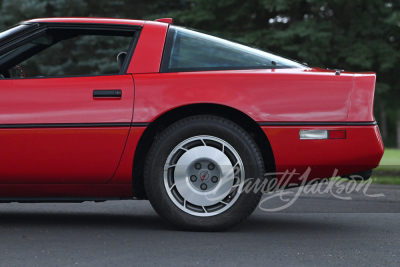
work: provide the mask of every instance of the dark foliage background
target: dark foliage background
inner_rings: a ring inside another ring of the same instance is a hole
[[[0,0],[0,31],[5,29],[23,20],[40,17],[77,16],[116,17],[138,19],[154,19],[162,17],[173,17],[176,24],[211,32],[257,46],[317,67],[345,69],[351,71],[373,71],[378,74],[375,107],[375,112],[386,146],[400,146],[400,1],[380,0],[230,0],[150,0],[144,1],[130,0]]]

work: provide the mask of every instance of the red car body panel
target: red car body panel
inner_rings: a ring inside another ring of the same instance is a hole
[[[169,25],[165,23],[150,22],[146,22],[142,30],[140,38],[138,42],[133,56],[129,67],[127,73],[158,73],[160,69],[164,45],[167,31]]]
[[[131,75],[113,76],[82,77],[39,79],[9,79],[1,80],[0,117],[0,125],[4,128],[0,130],[0,146],[5,153],[0,153],[1,171],[1,183],[61,184],[86,183],[105,183],[110,180],[117,169],[128,135],[132,118],[134,95],[134,87]],[[122,97],[118,99],[93,99],[93,90],[99,89],[117,89],[122,90]],[[87,128],[84,124],[93,124],[102,126],[103,123],[125,123],[124,127],[109,127]],[[61,124],[77,124],[65,129]]]
[[[150,122],[169,110],[185,105],[203,103],[213,103],[232,107],[243,112],[258,122],[326,122],[330,121],[345,122],[347,118],[353,80],[353,75],[346,74],[338,76],[331,73],[294,69],[282,70],[253,70],[198,72],[133,75],[136,87],[135,109],[133,122]]]
[[[117,171],[113,178],[108,184],[128,184],[131,188],[132,180],[132,166],[133,160],[138,143],[143,134],[147,127],[132,127],[128,138],[124,152],[122,157]]]
[[[375,89],[376,75],[373,73],[358,73],[354,75],[354,79],[351,99],[351,103],[349,111],[348,120],[349,122],[358,121],[374,121],[375,119],[373,115],[373,105]]]
[[[130,123],[132,119],[134,95],[134,84],[131,75],[115,75],[110,76],[77,77],[63,78],[48,78],[42,79],[38,78],[28,79],[7,79],[1,80],[0,117],[0,124],[38,124],[61,123]],[[122,98],[99,98],[97,99],[93,97],[93,90],[110,90],[117,89],[122,90]]]
[[[0,147],[7,152],[0,155],[1,175],[0,195],[4,197],[132,197],[132,166],[136,148],[148,124],[173,109],[187,105],[208,103],[230,107],[245,114],[258,123],[268,138],[273,150],[277,172],[295,171],[301,173],[311,166],[312,171],[307,179],[331,177],[335,166],[341,166],[338,175],[351,173],[376,167],[379,163],[384,150],[378,127],[373,125],[357,126],[346,124],[350,122],[374,122],[373,103],[375,84],[375,74],[342,72],[340,76],[331,71],[313,68],[291,69],[211,71],[172,73],[159,73],[168,27],[168,23],[98,18],[59,18],[33,20],[29,22],[111,24],[141,26],[142,30],[126,75],[59,78],[0,80],[1,91],[0,106],[0,125],[17,124],[78,124],[76,127],[12,128],[0,129]],[[308,129],[347,130],[346,139],[328,140],[299,140],[299,131]],[[95,89],[122,89],[122,99],[94,99],[91,92]],[[101,123],[103,127],[85,127],[79,124],[88,124]],[[118,127],[108,127],[106,123],[124,123]],[[297,126],[284,125],[293,122],[304,124]],[[321,125],[311,125],[317,121]],[[329,126],[333,122],[341,124]],[[295,176],[293,182],[299,182]]]
[[[301,175],[294,176],[290,181],[294,183],[300,183],[303,181],[297,179],[307,171],[310,166],[311,171],[306,180],[311,180],[317,178],[329,178],[335,176],[348,174],[370,169],[376,168],[381,160],[384,150],[383,143],[377,126],[312,126],[299,126],[273,127],[262,127],[269,139],[273,150],[276,164],[276,171],[280,173],[295,171]],[[346,130],[346,139],[306,140],[299,140],[299,130]],[[277,176],[282,178],[282,175]]]
[[[2,129],[0,133],[0,147],[8,153],[1,153],[0,159],[1,163],[1,184],[92,184],[108,182],[116,171],[125,145],[129,127],[99,128],[93,127],[87,128],[81,127],[69,128],[62,128]]]

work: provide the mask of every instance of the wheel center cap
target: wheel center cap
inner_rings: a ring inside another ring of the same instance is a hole
[[[210,176],[209,172],[206,170],[205,171],[201,171],[199,174],[199,176],[202,182],[204,181],[208,181],[208,180]]]
[[[228,195],[233,185],[234,177],[234,172],[233,167],[228,157],[221,151],[213,147],[199,146],[191,149],[182,155],[176,164],[174,172],[174,177],[175,185],[180,195],[190,203],[200,206],[210,206],[216,204]],[[211,162],[216,166],[212,171],[206,169]],[[195,167],[196,163],[199,163],[204,167],[198,171]],[[214,183],[211,180],[214,175],[219,178],[218,182]],[[197,179],[193,182],[190,178],[191,176],[197,174]]]

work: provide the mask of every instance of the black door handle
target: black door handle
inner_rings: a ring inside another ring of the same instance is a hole
[[[121,98],[122,96],[122,90],[93,90],[93,97],[98,98]]]

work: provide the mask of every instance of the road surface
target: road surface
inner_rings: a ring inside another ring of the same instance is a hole
[[[299,198],[289,208],[276,212],[269,212],[258,208],[252,216],[242,224],[227,232],[215,233],[198,233],[182,231],[164,222],[152,209],[148,201],[110,201],[102,203],[87,202],[79,204],[22,204],[18,203],[0,204],[0,266],[208,266],[380,266],[400,266],[400,186],[373,185],[367,190],[369,195],[384,194],[384,197],[368,197],[362,192],[345,194],[353,200],[341,200],[331,193],[319,194],[300,194]],[[288,203],[266,194],[263,198],[272,197],[261,207],[265,209],[274,209]],[[297,192],[294,188],[293,193],[289,198]]]

